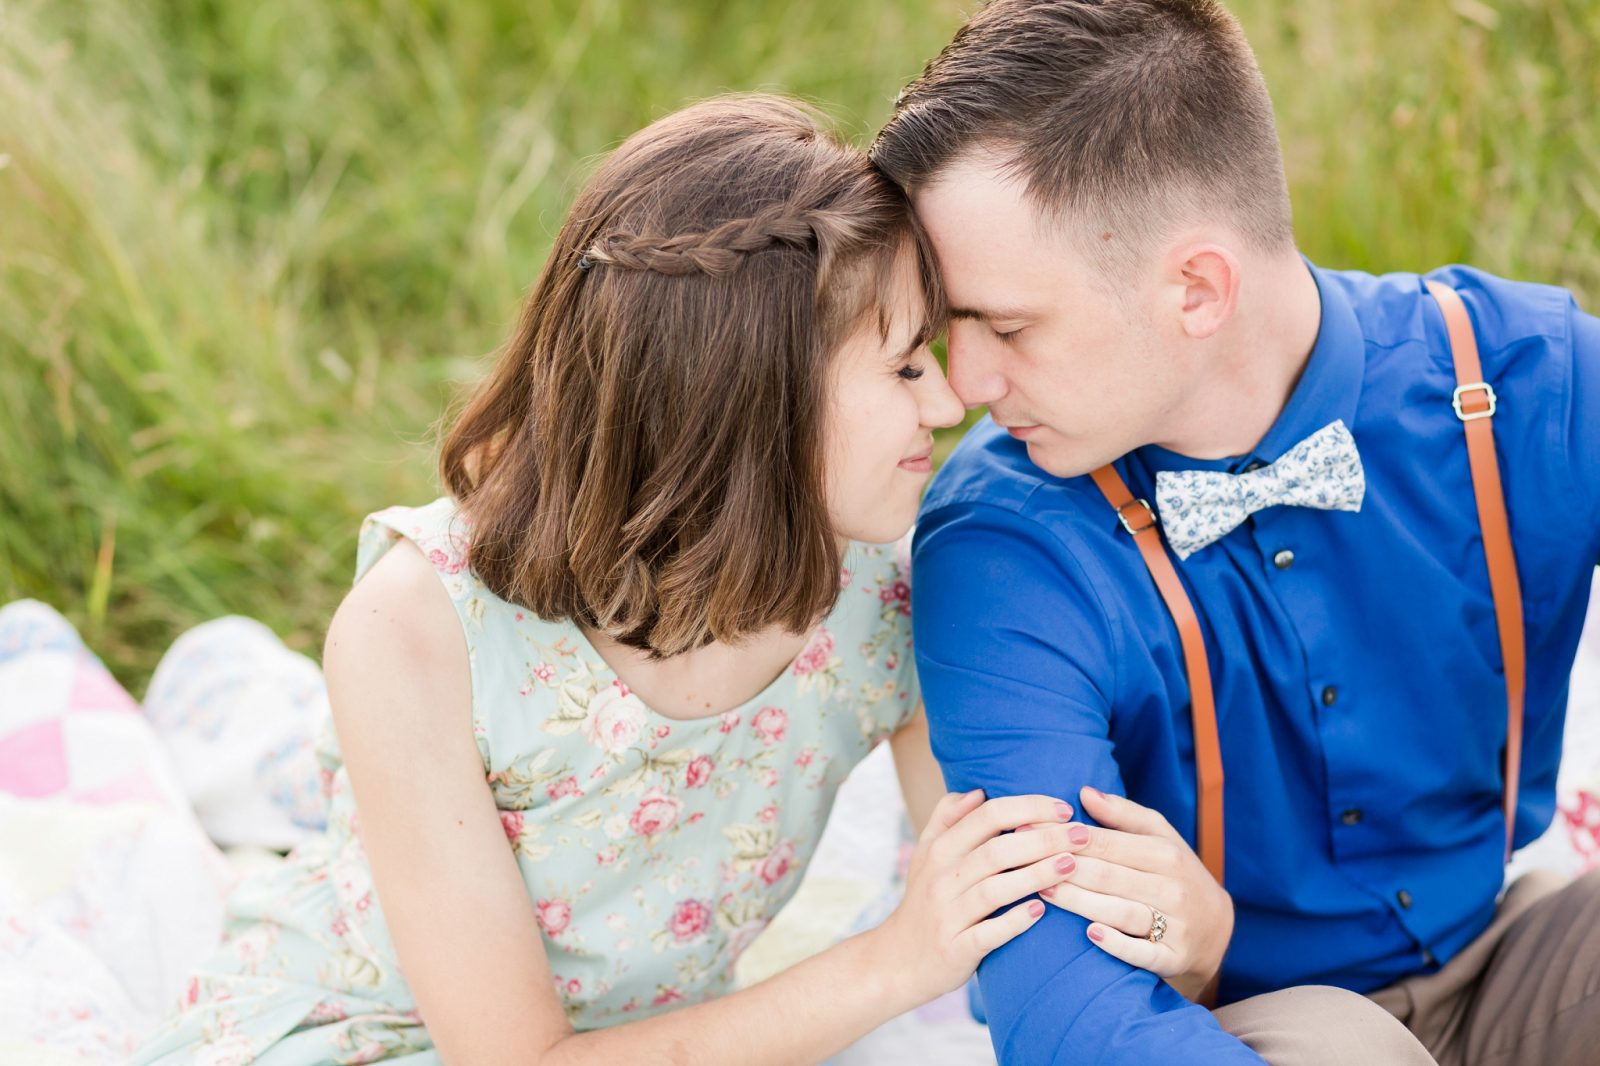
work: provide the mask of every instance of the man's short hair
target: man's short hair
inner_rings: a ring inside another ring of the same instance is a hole
[[[1104,269],[1138,262],[1177,226],[1205,219],[1224,220],[1260,251],[1279,251],[1293,245],[1290,207],[1269,94],[1238,22],[1215,0],[995,0],[975,14],[899,98],[894,116],[880,133],[870,153],[879,167],[910,192],[933,183],[947,167],[973,153],[989,152],[1024,183],[1029,200],[1075,235]]]

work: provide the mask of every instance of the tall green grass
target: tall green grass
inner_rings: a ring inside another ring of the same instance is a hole
[[[864,142],[888,113],[895,91],[950,37],[962,14],[954,0],[703,0],[473,0],[287,0],[265,5],[236,0],[22,0],[0,8],[0,600],[33,595],[63,608],[134,692],[180,629],[228,610],[259,616],[296,647],[312,651],[349,578],[355,529],[366,510],[434,495],[431,429],[457,385],[478,375],[508,327],[570,197],[597,155],[664,111],[715,92],[766,87],[823,103],[846,133]],[[1317,261],[1380,270],[1459,260],[1600,295],[1600,126],[1588,112],[1600,89],[1600,6],[1589,0],[1474,0],[1400,6],[1369,0],[1238,3],[1277,102],[1303,247]]]

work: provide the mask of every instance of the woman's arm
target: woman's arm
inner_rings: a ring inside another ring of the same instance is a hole
[[[891,736],[889,741],[897,774],[914,834],[920,834],[927,823],[936,804],[946,791],[941,772],[931,751],[926,715],[923,706],[919,703],[912,717]]]
[[[554,989],[533,907],[501,824],[473,736],[469,664],[460,622],[437,573],[410,541],[400,541],[351,590],[330,623],[323,665],[337,736],[360,817],[360,833],[382,910],[405,976],[441,1058],[452,1064],[538,1062],[539,1052],[571,1031]]]
[[[401,542],[349,594],[330,627],[324,663],[335,723],[361,819],[361,834],[388,926],[405,974],[439,1054],[451,1066],[677,1063],[771,1066],[820,1062],[888,1019],[963,983],[982,956],[1032,925],[1043,908],[1037,901],[986,917],[1058,880],[1054,831],[1013,835],[1004,831],[1026,823],[1065,823],[1072,809],[1052,797],[1018,796],[983,803],[981,793],[946,797],[936,805],[913,858],[906,899],[882,926],[844,942],[760,984],[714,1001],[604,1030],[574,1033],[561,1008],[525,884],[504,835],[472,733],[469,667],[458,620],[431,566],[410,543]]]

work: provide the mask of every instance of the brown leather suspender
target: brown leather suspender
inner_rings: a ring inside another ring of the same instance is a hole
[[[1490,421],[1497,408],[1497,396],[1483,377],[1470,319],[1457,292],[1430,280],[1426,284],[1444,313],[1457,382],[1452,403],[1465,428],[1470,468],[1487,561],[1507,685],[1508,725],[1504,771],[1504,806],[1506,822],[1506,857],[1510,855],[1515,821],[1521,752],[1525,662],[1521,597]],[[1157,519],[1146,500],[1136,499],[1111,464],[1092,472],[1091,477],[1130,534],[1178,629],[1190,688],[1197,782],[1197,850],[1205,867],[1220,884],[1224,879],[1223,773],[1211,677],[1199,621],[1157,531]]]
[[[1197,778],[1197,853],[1218,884],[1222,883],[1224,866],[1223,772],[1209,665],[1199,621],[1157,531],[1157,520],[1147,501],[1135,498],[1112,466],[1107,465],[1094,471],[1091,477],[1114,508],[1124,528],[1133,536],[1145,563],[1179,631],[1189,683]]]
[[[1443,310],[1458,383],[1451,402],[1464,425],[1472,480],[1489,573],[1506,683],[1508,714],[1508,728],[1505,752],[1503,800],[1506,824],[1506,857],[1511,856],[1520,773],[1525,683],[1525,651],[1521,593],[1495,449],[1491,420],[1497,408],[1497,395],[1484,378],[1469,315],[1458,293],[1440,283],[1428,281],[1426,285]]]

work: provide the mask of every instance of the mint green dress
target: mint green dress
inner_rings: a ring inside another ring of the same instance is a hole
[[[613,1025],[712,998],[728,990],[738,956],[793,894],[843,779],[871,748],[908,719],[919,702],[910,647],[909,589],[903,561],[891,547],[852,544],[842,570],[840,599],[797,660],[768,688],[736,710],[703,719],[677,720],[656,714],[619,682],[573,623],[546,621],[492,594],[464,563],[470,529],[449,497],[418,508],[394,507],[367,517],[359,538],[356,580],[400,538],[411,539],[434,566],[455,607],[469,648],[476,744],[541,930],[558,997],[578,1031]],[[133,1063],[283,1064],[439,1061],[394,952],[357,832],[358,816],[330,718],[318,736],[328,827],[273,868],[242,883],[230,900],[224,944],[187,986],[175,1013],[144,1042]]]

